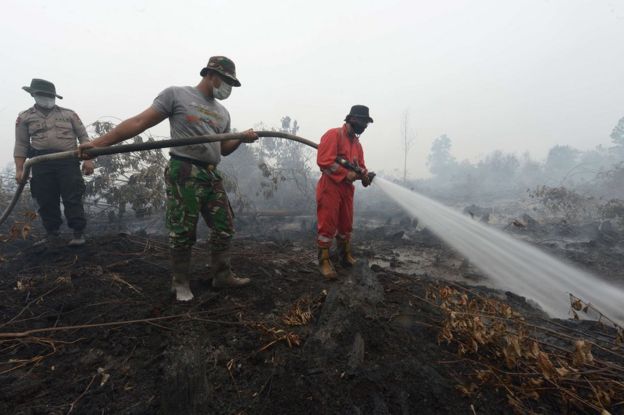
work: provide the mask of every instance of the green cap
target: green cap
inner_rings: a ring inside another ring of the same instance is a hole
[[[205,77],[209,69],[217,72],[225,77],[230,80],[233,86],[240,87],[241,85],[240,81],[236,78],[236,74],[235,65],[233,61],[226,57],[222,56],[212,56],[209,61],[206,67],[201,70],[200,75]]]
[[[55,85],[51,82],[42,79],[38,79],[34,79],[33,78],[29,87],[25,86],[21,88],[23,89],[32,95],[39,93],[52,95],[61,99],[64,98],[56,93]]]

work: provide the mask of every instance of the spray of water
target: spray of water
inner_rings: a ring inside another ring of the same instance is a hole
[[[453,209],[377,176],[375,181],[380,189],[410,214],[415,217],[441,239],[464,256],[487,275],[496,287],[507,290],[534,300],[551,316],[565,318],[570,310],[569,293],[573,294],[586,302],[590,303],[620,325],[624,323],[624,289],[613,285],[561,261],[524,242],[518,240],[496,229],[473,220]]]

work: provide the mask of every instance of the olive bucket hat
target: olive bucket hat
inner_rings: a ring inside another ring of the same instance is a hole
[[[369,116],[369,109],[367,106],[361,105],[355,105],[351,107],[350,113],[346,116],[345,121],[347,117],[352,117],[361,118],[367,120],[367,122],[372,123],[373,123],[373,119]]]
[[[42,79],[38,79],[34,78],[36,79],[32,79],[30,86],[25,86],[21,88],[26,91],[32,95],[34,95],[38,93],[51,95],[55,96],[60,99],[64,98],[56,93],[55,85],[51,82]]]
[[[238,87],[242,86],[240,82],[236,77],[235,65],[233,61],[226,57],[222,56],[211,56],[206,67],[202,68],[200,74],[202,77],[206,75],[210,69],[215,71],[229,80],[232,86]]]

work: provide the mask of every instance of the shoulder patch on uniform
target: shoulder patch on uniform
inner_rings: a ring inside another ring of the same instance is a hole
[[[78,115],[74,110],[67,108],[57,106],[59,109],[60,110],[64,112],[65,112],[69,113],[67,114],[66,115],[69,120],[70,117],[80,121],[80,119]]]
[[[29,108],[29,109],[19,112],[16,121],[16,126],[20,124],[23,120],[24,121],[28,114],[32,113],[34,111],[34,107]]]

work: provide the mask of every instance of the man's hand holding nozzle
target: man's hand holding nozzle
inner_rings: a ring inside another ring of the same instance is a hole
[[[348,183],[352,183],[357,180],[359,179],[359,175],[354,171],[350,170],[348,170],[345,179]]]
[[[372,182],[374,178],[377,175],[373,172],[368,172],[362,176],[362,183],[364,187],[368,187]]]

